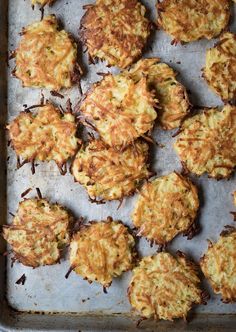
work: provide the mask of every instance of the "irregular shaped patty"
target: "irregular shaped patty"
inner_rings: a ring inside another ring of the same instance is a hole
[[[31,162],[36,160],[41,161],[49,161],[54,160],[60,168],[66,163],[68,159],[75,155],[78,148],[79,139],[76,136],[77,127],[74,115],[68,112],[63,114],[53,105],[49,103],[41,106],[39,105],[34,112],[21,112],[7,127],[12,145],[18,157],[20,157],[25,161]]]
[[[222,35],[219,42],[211,49],[207,50],[206,57],[206,64],[204,70],[204,77],[212,90],[221,97],[222,100],[226,101],[235,100],[236,98],[236,35],[232,33],[227,32]]]
[[[72,216],[60,204],[52,204],[44,199],[26,199],[20,203],[16,214],[11,225],[7,225],[3,226],[3,237],[10,245],[13,251],[15,259],[19,260],[23,264],[27,266],[36,267],[44,265],[51,265],[56,263],[59,261],[61,254],[61,249],[68,245],[70,237],[69,234],[70,227],[73,220]]]
[[[143,59],[137,62],[129,71],[129,73],[134,80],[139,81],[144,75],[147,79],[147,83],[150,90],[155,92],[155,96],[159,103],[158,106],[158,120],[162,127],[167,130],[173,129],[179,127],[181,123],[184,118],[188,114],[190,109],[190,105],[186,89],[183,85],[176,80],[176,72],[170,67],[164,63],[160,63],[158,58],[150,58],[148,59]]]

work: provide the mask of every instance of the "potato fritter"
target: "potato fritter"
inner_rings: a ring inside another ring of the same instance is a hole
[[[33,6],[37,4],[41,5],[43,7],[48,4],[49,5],[50,5],[57,0],[31,0],[31,2]]]
[[[79,139],[76,136],[77,127],[74,115],[68,112],[63,114],[53,105],[49,103],[37,107],[34,113],[26,111],[21,112],[7,127],[10,137],[11,143],[18,157],[21,157],[25,162],[42,161],[49,161],[54,160],[60,169],[66,163],[68,159],[75,155],[78,148]]]
[[[236,100],[236,35],[228,32],[223,34],[220,38],[220,41],[212,48],[207,51],[206,56],[206,64],[203,75],[212,90],[217,94],[225,101]]]
[[[145,184],[144,185],[141,190],[132,215],[132,219],[135,227],[139,229],[139,235],[145,236],[147,239],[159,244],[164,245],[173,239],[178,234],[182,232],[187,232],[194,223],[199,205],[198,194],[196,186],[187,178],[175,172],[165,176],[161,177]]]
[[[186,319],[186,317],[193,304],[205,304],[205,299],[206,295],[200,288],[200,282],[195,264],[186,258],[186,256],[182,253],[178,252],[176,258],[168,253],[162,252],[152,256],[144,257],[139,264],[133,271],[133,275],[128,290],[128,294],[129,300],[133,308],[144,318],[153,318],[157,320],[161,319],[168,320],[172,320],[176,318],[182,318]]]
[[[95,83],[85,97],[81,104],[80,109],[81,114],[95,127],[104,142],[112,147],[123,148],[148,131],[152,129],[157,115],[155,108],[156,101],[152,93],[148,90],[146,78],[142,78],[139,82],[135,83],[128,75],[118,74],[120,75],[115,75],[107,74],[102,81]]]
[[[137,0],[96,0],[95,4],[84,6],[87,10],[82,19],[80,29],[81,33],[81,37],[88,50],[91,60],[101,59],[107,61],[109,65],[116,66],[123,68],[127,67],[141,56],[143,47],[144,47],[149,36],[151,28],[151,24],[145,16],[146,10],[144,6]]]
[[[77,62],[77,45],[70,35],[64,30],[59,30],[58,22],[54,15],[46,16],[42,21],[31,24],[22,30],[22,37],[18,46],[15,52],[15,56],[16,66],[13,72],[15,76],[21,80],[24,87],[30,87],[51,89],[57,91],[63,88],[70,88],[79,78],[81,70]]]
[[[216,294],[221,294],[223,303],[236,302],[236,253],[236,229],[230,226],[226,230],[221,233],[219,240],[215,243],[209,242],[209,246],[206,252],[200,261],[200,265],[203,272],[205,276],[210,282],[211,286]]]
[[[59,261],[61,254],[61,249],[69,244],[69,232],[73,217],[69,214],[65,208],[58,204],[52,204],[44,199],[25,199],[24,201],[20,202],[17,213],[13,219],[12,224],[3,226],[3,238],[11,245],[15,259],[19,260],[21,263],[27,266],[36,267],[44,265],[51,265],[56,263]]]
[[[210,109],[206,109],[202,112],[184,121],[174,146],[185,168],[196,175],[201,175],[206,172],[209,176],[217,179],[228,178],[233,172],[236,165],[236,106],[232,106],[228,104],[220,111],[216,108]]]
[[[230,7],[229,0],[164,0],[161,2],[158,1],[157,5],[158,15],[159,13],[158,23],[166,32],[174,38],[174,42],[189,42],[204,38],[211,39],[218,36],[226,27],[228,25],[230,16]]]
[[[176,74],[173,69],[164,63],[160,63],[158,58],[152,58],[148,59],[143,59],[137,62],[129,71],[129,73],[134,80],[137,81],[141,79],[144,75],[147,79],[147,83],[150,91],[155,91],[156,95],[156,99],[159,101],[158,108],[158,119],[162,127],[167,130],[173,129],[179,127],[184,117],[188,114],[190,109],[190,105],[187,93],[186,88],[176,80]]]
[[[133,236],[129,233],[127,228],[120,221],[113,221],[110,217],[105,221],[95,222],[84,226],[74,235],[70,245],[70,262],[71,266],[75,272],[90,282],[96,281],[100,283],[105,287],[109,287],[112,282],[112,278],[119,276],[124,272],[130,270],[133,266],[133,262],[136,255],[134,250],[135,242]]]
[[[106,146],[101,140],[93,140],[85,147],[80,149],[75,158],[72,165],[71,170],[76,180],[87,189],[88,194],[92,200],[100,199],[109,201],[122,199],[125,196],[132,195],[142,180],[149,178],[151,174],[148,169],[147,161],[148,157],[148,146],[145,142],[135,141],[133,145],[128,147],[122,152]]]

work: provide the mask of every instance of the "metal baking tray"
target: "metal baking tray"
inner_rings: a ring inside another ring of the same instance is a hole
[[[131,273],[126,273],[120,278],[115,279],[108,290],[108,294],[104,294],[101,286],[95,283],[90,285],[73,272],[67,281],[64,277],[69,267],[68,260],[64,259],[60,265],[31,269],[17,263],[11,268],[10,258],[0,256],[0,331],[7,331],[129,331],[136,331],[135,322],[139,319],[131,314],[126,292]],[[41,12],[37,9],[32,11],[29,0],[0,0],[0,150],[0,200],[1,224],[12,221],[9,212],[15,213],[21,193],[29,187],[41,189],[43,195],[53,201],[57,201],[71,209],[77,217],[82,216],[88,220],[95,219],[100,220],[109,216],[120,219],[127,225],[131,225],[130,216],[136,197],[126,199],[121,208],[117,210],[118,202],[113,202],[98,206],[89,202],[85,190],[78,184],[74,183],[72,176],[68,173],[62,177],[53,163],[41,164],[36,168],[36,174],[32,176],[29,164],[16,171],[16,159],[13,152],[7,146],[5,127],[6,122],[14,118],[22,109],[23,104],[32,105],[38,103],[42,91],[36,89],[22,88],[19,81],[11,77],[10,72],[14,64],[8,69],[6,62],[7,50],[13,50],[17,45],[22,27],[40,18]],[[216,240],[224,225],[234,224],[230,212],[234,210],[231,194],[236,188],[236,176],[228,181],[215,181],[204,176],[200,178],[193,177],[193,181],[198,185],[200,190],[201,208],[198,220],[201,226],[201,232],[190,241],[179,235],[169,246],[170,251],[182,250],[198,261],[207,247],[207,239]],[[192,104],[200,106],[214,106],[221,105],[221,101],[210,91],[201,76],[201,69],[204,65],[206,48],[210,47],[216,42],[203,40],[186,45],[171,46],[170,39],[163,31],[155,31],[152,36],[149,47],[144,52],[144,57],[157,56],[180,72],[179,79],[187,86]],[[223,331],[236,330],[236,304],[223,304],[220,300],[220,296],[213,295],[206,281],[205,286],[211,294],[211,299],[207,306],[200,306],[193,309],[193,317],[187,325],[183,321],[169,322],[143,322],[140,328],[146,331],[184,331]],[[152,136],[165,147],[153,147],[153,169],[159,176],[181,168],[180,163],[172,148],[173,132],[165,132],[156,127]],[[63,22],[66,29],[76,37],[84,5],[92,1],[58,0],[52,8],[45,8],[45,15],[49,12],[55,14]],[[85,73],[81,83],[83,92],[87,90],[91,83],[100,79],[96,73],[115,69],[107,69],[104,63],[88,65],[87,57],[79,46],[81,59]],[[64,91],[65,99],[59,99],[44,91],[46,97],[63,106],[69,96],[74,104],[81,98],[78,86],[70,90]],[[157,250],[156,246],[150,247],[146,240],[140,239],[138,249],[141,256],[153,253]],[[155,19],[155,0],[145,0],[150,18]],[[27,278],[24,286],[15,283],[24,272]],[[230,27],[231,31],[236,31],[236,18]],[[236,15],[236,6],[232,6],[232,16]],[[4,243],[1,243],[0,251],[4,253]],[[27,197],[31,197],[36,193],[32,191]]]

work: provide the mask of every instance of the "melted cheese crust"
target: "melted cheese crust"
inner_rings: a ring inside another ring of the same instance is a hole
[[[130,76],[136,81],[139,81],[144,75],[147,79],[147,83],[150,91],[155,91],[155,96],[159,103],[158,106],[158,120],[162,127],[167,130],[173,129],[179,127],[181,123],[184,118],[189,113],[190,105],[187,93],[186,88],[176,80],[176,74],[173,69],[164,63],[160,63],[158,58],[152,58],[148,59],[143,59],[137,62],[129,71]]]
[[[116,66],[123,68],[128,66],[141,56],[142,50],[149,36],[151,27],[147,18],[145,18],[146,9],[138,0],[97,0],[94,5],[89,5],[87,11],[81,21],[81,32],[82,38],[86,46],[87,46],[90,57],[94,59],[98,58],[107,61],[109,65]]]
[[[51,15],[46,17],[41,21],[32,24],[23,29],[22,36],[16,52],[16,61],[15,76],[21,80],[24,87],[30,87],[51,89],[57,91],[63,88],[70,88],[73,84],[73,80],[75,75],[77,64],[77,46],[76,44],[65,30],[59,30],[57,19],[54,15]]]
[[[59,110],[49,103],[47,105],[40,106],[36,109],[36,113],[26,112],[21,112],[7,127],[10,137],[12,145],[17,155],[21,157],[23,160],[32,161],[36,160],[43,161],[49,161],[54,160],[61,167],[68,159],[75,155],[78,148],[79,141],[76,135],[77,128],[74,115],[67,113],[61,114]]]
[[[174,38],[175,42],[189,42],[204,38],[211,39],[218,36],[226,27],[228,25],[230,16],[230,7],[229,0],[165,0],[160,3],[158,2],[157,6],[158,14],[159,14],[158,23],[166,32]]]
[[[210,243],[208,249],[205,254],[200,261],[201,268],[205,276],[209,281],[213,289],[216,294],[221,294],[223,302],[227,303],[232,302],[236,302],[236,231],[235,229],[228,232],[223,232],[219,239],[216,243]]]
[[[161,319],[168,320],[172,320],[176,318],[186,318],[187,315],[193,304],[201,304],[203,301],[202,296],[202,292],[200,288],[200,281],[197,272],[196,267],[192,262],[187,260],[183,254],[179,254],[176,258],[166,252],[162,252],[152,256],[144,257],[139,264],[133,271],[133,275],[128,290],[128,294],[129,300],[133,308],[144,318],[153,318],[157,320]]]
[[[58,204],[51,204],[44,199],[25,199],[24,201],[20,202],[16,216],[15,216],[11,225],[7,225],[3,227],[3,236],[7,242],[11,245],[15,258],[23,264],[27,266],[36,267],[43,265],[51,265],[57,263],[60,258],[60,250],[69,243],[69,229],[73,219],[67,211],[63,207]]]
[[[211,177],[218,179],[230,177],[236,165],[236,106],[225,105],[222,111],[216,109],[208,109],[186,120],[183,124],[180,133],[177,137],[174,147],[184,165],[189,171],[198,175],[201,175],[206,172]]]
[[[199,205],[198,194],[196,186],[192,184],[190,180],[177,173],[172,173],[170,174],[156,179],[144,185],[141,190],[132,215],[132,219],[135,227],[139,229],[139,235],[145,236],[149,240],[154,241],[159,244],[165,244],[173,239],[178,234],[188,230],[193,223],[194,223]]]
[[[121,199],[125,196],[132,195],[143,179],[149,178],[151,174],[148,170],[147,160],[148,156],[148,145],[145,143],[137,140],[133,145],[128,147],[122,152],[116,150],[108,147],[101,140],[94,140],[88,144],[88,146],[80,149],[76,156],[71,169],[72,173],[77,181],[86,188],[89,195],[92,199],[112,200]]]
[[[207,50],[206,57],[206,65],[204,69],[204,77],[212,90],[221,97],[224,101],[228,101],[236,99],[236,35],[232,33],[224,33],[220,38],[220,40],[214,48]]]
[[[148,89],[146,79],[142,78],[139,82],[136,83],[127,75],[120,74],[115,76],[108,73],[101,82],[94,84],[82,103],[80,109],[81,113],[85,116],[87,120],[93,124],[104,142],[109,145],[114,147],[118,145],[121,149],[134,141],[134,140],[143,135],[153,127],[157,114],[154,108],[156,100],[154,99],[153,95]]]
[[[76,273],[89,281],[96,281],[100,283],[105,287],[109,287],[112,282],[112,278],[119,276],[124,272],[130,270],[133,266],[133,260],[135,255],[134,250],[135,242],[133,237],[129,234],[128,230],[124,225],[117,221],[111,221],[110,218],[106,221],[96,222],[82,228],[79,232],[74,235],[70,245],[70,263]]]

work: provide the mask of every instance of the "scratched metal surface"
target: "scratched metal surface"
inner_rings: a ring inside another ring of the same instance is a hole
[[[100,285],[95,283],[90,285],[73,272],[67,281],[64,277],[69,267],[68,259],[63,259],[60,265],[31,269],[17,263],[11,268],[9,259],[7,266],[7,298],[9,303],[14,309],[22,311],[69,312],[84,314],[90,312],[101,314],[127,313],[131,310],[126,295],[126,291],[130,278],[130,272],[126,273],[120,278],[115,279],[108,290],[108,294],[104,294]],[[130,216],[136,197],[126,199],[121,208],[117,211],[118,202],[109,203],[99,206],[88,202],[85,190],[78,184],[74,183],[72,176],[68,173],[63,178],[53,163],[39,165],[36,169],[36,175],[31,175],[29,164],[16,171],[16,159],[13,152],[9,149],[7,198],[8,196],[8,212],[15,212],[22,192],[30,187],[34,188],[39,187],[43,195],[53,201],[57,201],[71,209],[76,217],[83,216],[88,220],[95,219],[100,220],[109,216],[121,219],[126,225],[131,225]],[[204,176],[199,179],[193,177],[193,181],[199,185],[201,196],[201,208],[199,220],[203,231],[190,241],[179,235],[170,245],[170,251],[181,250],[189,254],[197,261],[206,249],[207,245],[206,238],[216,240],[224,225],[233,224],[232,218],[229,212],[234,210],[231,194],[236,188],[236,176],[229,181],[215,181]],[[211,92],[201,77],[201,69],[204,65],[206,49],[213,45],[215,41],[202,41],[183,46],[171,46],[169,37],[163,32],[157,31],[153,36],[149,49],[145,52],[144,56],[157,56],[180,72],[180,79],[190,91],[191,101],[197,105],[212,106],[221,105],[221,101]],[[180,164],[177,157],[172,148],[173,139],[172,132],[164,132],[157,127],[154,131],[153,135],[156,140],[165,146],[164,148],[153,147],[153,163],[152,167],[158,175],[167,174],[174,170],[180,170]],[[20,38],[18,34],[23,26],[40,19],[40,12],[36,9],[32,11],[28,0],[9,0],[9,50],[14,49]],[[8,86],[8,121],[13,119],[22,109],[23,104],[31,105],[39,102],[41,91],[36,89],[22,88],[19,81],[11,77],[9,69]],[[83,13],[82,6],[92,1],[58,0],[52,8],[45,10],[45,14],[50,12],[55,14],[64,22],[65,29],[77,36],[80,19]],[[91,84],[100,78],[95,72],[108,71],[104,64],[88,65],[87,55],[81,54],[86,74],[83,78],[81,84],[84,92]],[[195,311],[203,313],[236,313],[236,305],[222,304],[219,297],[211,294],[211,299],[207,306],[199,306]],[[52,98],[49,93],[43,91],[47,97],[63,106],[68,96],[74,104],[80,98],[78,87],[63,92],[66,99]],[[145,240],[141,239],[139,243],[139,252],[141,256],[151,254],[158,250],[156,246],[151,248]],[[155,0],[145,0],[150,16],[155,20]],[[16,281],[24,272],[27,278],[25,285],[15,285]],[[231,27],[231,31],[236,31],[236,20]],[[32,191],[27,197],[32,197],[36,192]],[[234,7],[234,17],[236,12]],[[9,224],[11,219],[9,214]]]

